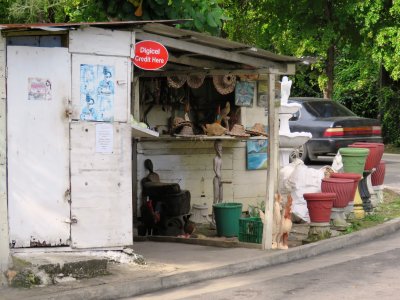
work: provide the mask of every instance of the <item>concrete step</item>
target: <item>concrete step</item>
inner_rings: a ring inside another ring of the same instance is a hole
[[[103,257],[98,257],[90,255],[84,255],[74,252],[68,253],[64,252],[60,253],[52,253],[40,252],[36,253],[28,252],[29,253],[15,253],[12,255],[13,263],[13,268],[7,271],[8,280],[11,286],[16,287],[30,287],[34,285],[48,285],[62,282],[71,281],[84,278],[91,278],[109,274],[107,267],[108,259]]]

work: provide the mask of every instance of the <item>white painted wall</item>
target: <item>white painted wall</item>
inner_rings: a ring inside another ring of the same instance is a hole
[[[6,62],[6,47],[5,40],[0,34],[0,286],[7,284],[3,273],[9,267],[10,261],[8,222],[7,199],[7,194],[6,161],[6,80],[5,76]]]
[[[213,179],[215,175],[213,169],[213,158],[215,157],[214,142],[211,140],[195,141],[169,140],[153,141],[142,141],[138,143],[138,199],[140,199],[141,191],[140,180],[148,174],[144,167],[144,159],[151,159],[154,166],[154,171],[160,175],[160,180],[164,182],[172,182],[179,183],[182,189],[188,189],[191,193],[191,205],[196,204],[207,204],[210,214],[213,201]],[[239,202],[243,203],[243,210],[247,210],[249,204],[255,205],[265,199],[266,189],[266,170],[258,170],[246,171],[246,143],[239,140],[223,140],[223,150],[222,179],[233,183],[224,185],[224,202]],[[140,208],[140,200],[138,205]]]

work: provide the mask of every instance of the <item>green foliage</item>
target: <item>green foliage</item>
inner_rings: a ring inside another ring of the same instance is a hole
[[[89,22],[106,20],[106,14],[99,9],[95,0],[33,0],[35,1],[18,0],[12,1],[6,0],[0,6],[0,10],[4,12],[2,22],[5,23],[31,23],[54,22]]]
[[[248,209],[250,217],[260,217],[259,209],[260,210],[264,212],[265,210],[265,202],[264,200],[254,205],[248,205],[249,208]]]
[[[385,143],[389,143],[395,145],[396,147],[400,147],[400,90],[387,87],[385,87],[380,90],[380,110],[383,116],[382,119],[382,126],[383,136]]]
[[[142,14],[137,13],[141,2],[138,0],[96,0],[101,6],[106,13],[108,17],[121,20],[155,20],[178,19],[193,19],[182,24],[178,27],[219,35],[222,25],[222,21],[227,19],[217,1],[213,0],[209,1],[205,0],[147,0],[142,2]]]

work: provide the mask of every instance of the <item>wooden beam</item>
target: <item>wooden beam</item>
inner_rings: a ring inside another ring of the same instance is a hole
[[[279,136],[277,133],[278,121],[277,117],[278,111],[275,106],[276,105],[275,92],[275,84],[276,74],[269,74],[269,84],[268,119],[268,148],[267,153],[268,163],[267,174],[266,191],[265,212],[265,216],[263,230],[262,248],[267,250],[272,248],[272,235],[273,213],[273,209],[275,190],[275,183],[277,179],[278,163],[277,145],[279,144]]]
[[[225,69],[217,70],[194,69],[190,71],[175,70],[159,71],[147,71],[135,70],[135,76],[142,77],[165,77],[175,75],[175,76],[184,75],[204,75],[208,76],[219,75],[239,75],[237,76],[244,75],[250,75],[259,74],[265,72],[265,69],[261,69],[247,70],[242,69],[224,70]]]
[[[156,41],[164,45],[164,46],[199,54],[206,56],[224,60],[229,61],[235,62],[259,68],[273,67],[278,69],[282,68],[284,64],[278,63],[271,61],[240,54],[228,50],[224,50],[218,49],[211,47],[179,40],[172,38],[144,32],[137,32],[135,37],[139,40],[151,40]]]
[[[186,65],[203,68],[214,69],[228,69],[233,66],[228,64],[217,62],[215,62],[210,60],[206,60],[198,58],[194,58],[194,57],[188,55],[176,56],[170,54],[169,57],[169,61],[180,64]]]

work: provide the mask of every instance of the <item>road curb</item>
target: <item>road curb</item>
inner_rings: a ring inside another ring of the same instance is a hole
[[[95,286],[86,287],[68,291],[58,292],[54,294],[43,295],[29,299],[55,299],[59,300],[68,299],[112,299],[136,296],[165,289],[178,287],[211,279],[221,278],[263,268],[311,257],[332,251],[352,246],[375,239],[394,232],[400,228],[400,217],[379,225],[350,234],[328,239],[286,250],[267,250],[265,256],[238,263],[234,263],[205,270],[183,272],[178,274],[142,279],[133,281],[116,282]]]

